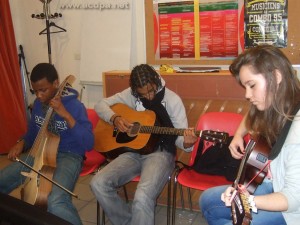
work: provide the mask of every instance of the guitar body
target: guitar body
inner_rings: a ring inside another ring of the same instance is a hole
[[[266,175],[267,175],[268,169],[268,168],[264,166],[267,164],[268,160],[268,156],[270,152],[271,149],[263,138],[260,138],[256,143],[254,147],[251,151],[246,163],[244,172],[242,177],[241,178],[241,183],[244,183],[246,186],[255,176],[255,179],[248,185],[247,189],[250,194],[253,194],[257,187],[259,185],[262,183]]]
[[[138,151],[142,154],[147,154],[147,152],[151,151],[150,149],[153,145],[155,141],[155,136],[147,133],[140,133],[135,136],[130,136],[126,133],[116,131],[114,127],[100,118],[94,131],[95,139],[95,143],[94,148],[98,151],[104,154],[110,158],[114,158],[118,155],[130,151]],[[111,107],[114,112],[120,115],[130,121],[139,123],[145,125],[154,126],[156,117],[154,112],[149,110],[143,111],[137,111],[132,109],[125,105],[121,104],[116,104]]]
[[[41,138],[35,146],[33,146],[32,152],[35,152],[36,154],[34,158],[34,168],[52,180],[53,174],[56,167],[56,159],[57,151],[60,139],[59,136],[53,134],[47,131],[45,135]],[[47,209],[47,200],[48,196],[52,189],[52,183],[46,179],[39,175],[33,171],[26,174],[27,178],[21,190],[21,196],[22,200],[30,204],[38,206],[42,208]],[[42,150],[43,151],[37,151]]]

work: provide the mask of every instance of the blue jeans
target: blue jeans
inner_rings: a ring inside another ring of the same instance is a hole
[[[175,164],[174,159],[174,155],[165,151],[157,151],[147,155],[141,155],[137,153],[128,152],[122,154],[107,165],[95,175],[91,182],[91,188],[105,213],[113,224],[118,225],[124,225],[128,224],[135,225],[154,225],[154,212],[157,198],[168,180],[174,169]],[[117,192],[120,187],[129,182],[139,174],[140,178],[131,207],[119,196]]]
[[[79,155],[71,153],[64,153],[58,152],[57,157],[56,168],[52,179],[62,186],[71,191],[73,191],[77,180],[80,174],[82,167],[83,158]],[[65,191],[55,185],[52,185],[52,190],[48,197],[48,212],[53,214],[70,222],[75,225],[82,225],[79,215],[76,209],[72,203],[72,199],[70,195]],[[8,194],[13,190],[19,186],[24,182],[26,178],[19,173],[22,171],[30,171],[19,162],[14,162],[9,165],[0,171],[0,192]],[[31,159],[27,162],[29,165],[33,165],[33,160]],[[26,156],[22,154],[21,159],[25,161]]]
[[[219,186],[212,188],[208,189],[201,194],[199,201],[199,205],[202,213],[209,225],[232,225],[231,212],[231,208],[226,206],[221,199],[221,194],[225,191],[228,186]],[[281,212],[273,212],[261,210],[258,210],[258,213],[252,213],[252,220],[251,225],[264,225],[268,224],[277,225],[287,225]],[[258,186],[254,194],[255,195],[262,195],[266,194],[273,193],[273,186],[271,182],[264,182]]]

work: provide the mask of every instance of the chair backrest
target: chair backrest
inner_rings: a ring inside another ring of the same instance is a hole
[[[99,120],[99,116],[98,115],[94,109],[87,109],[87,112],[88,118],[91,122],[94,130],[94,128],[95,128]]]
[[[106,162],[106,158],[99,152],[95,151],[97,150],[92,149],[92,150],[85,153],[86,160],[85,158],[84,163],[82,170],[80,174],[80,176],[84,176],[89,174],[93,172],[99,168],[100,166]],[[99,120],[99,117],[94,109],[87,109],[87,112],[88,118],[91,122],[94,130]]]
[[[243,117],[243,115],[237,113],[227,112],[207,112],[199,117],[196,127],[196,130],[211,130],[223,132],[222,131],[229,133],[229,136],[233,136],[239,125]],[[197,152],[200,141],[200,137],[197,142],[196,142],[192,151],[191,156],[189,163],[189,165],[193,165]]]

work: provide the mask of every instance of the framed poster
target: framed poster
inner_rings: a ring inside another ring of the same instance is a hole
[[[288,4],[282,4],[285,0],[196,0],[192,1],[182,0],[145,0],[146,38],[146,49],[147,63],[155,65],[165,64],[182,65],[229,65],[236,56],[243,51],[245,47],[250,47],[262,41],[253,40],[254,35],[247,32],[246,27],[250,28],[249,15],[245,16],[245,13],[250,13],[249,9],[245,10],[245,4],[258,2],[263,3],[267,2],[268,10],[262,11],[257,10],[257,14],[256,19],[260,18],[260,24],[267,24],[270,14],[274,21],[282,19],[279,25],[270,25],[265,27],[263,31],[269,31],[273,34],[274,29],[279,30],[276,34],[276,46],[281,47],[293,64],[300,64],[300,33],[297,22],[297,13],[300,9],[300,1],[290,0]],[[272,12],[271,8],[278,7],[277,3],[280,4],[280,12]],[[275,38],[271,41],[264,39],[266,43],[275,43]],[[264,7],[261,5],[256,5],[257,8]]]
[[[288,15],[288,0],[273,0],[269,1],[263,0],[245,0],[245,11],[244,15],[245,31],[245,48],[247,48],[266,43],[280,48],[284,48],[287,47]]]
[[[239,25],[239,13],[242,18],[243,23],[243,12],[239,7],[239,1],[243,3],[241,0],[201,0],[195,1],[179,0],[175,1],[165,0],[154,0],[152,5],[153,11],[153,22],[154,48],[155,60],[178,60],[180,59],[185,61],[194,60],[208,61],[215,60],[217,65],[225,61],[230,61],[238,55],[243,48],[239,39],[241,34],[243,37],[243,24]]]

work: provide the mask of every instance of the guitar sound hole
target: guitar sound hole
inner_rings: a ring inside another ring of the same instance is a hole
[[[131,137],[137,136],[139,132],[141,126],[139,122],[134,122],[132,127],[131,128],[127,133],[128,136]]]
[[[123,132],[118,132],[116,139],[116,142],[119,143],[128,143],[134,140],[137,136],[139,132],[141,126],[138,122],[134,122],[132,127],[131,128],[127,133]]]
[[[127,133],[120,132],[117,134],[116,141],[118,143],[128,143],[132,141],[137,137],[135,136],[131,137],[127,135]]]

